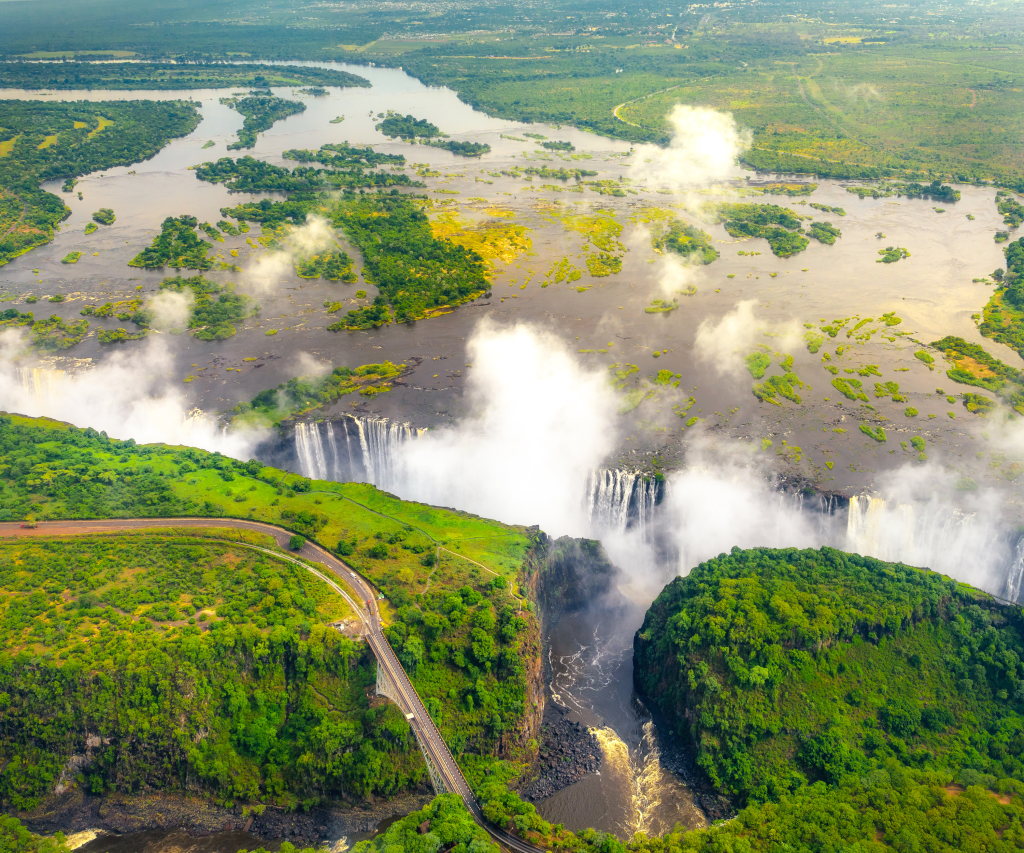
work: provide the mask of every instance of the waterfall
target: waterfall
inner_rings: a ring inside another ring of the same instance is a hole
[[[324,480],[369,482],[384,490],[394,490],[400,482],[400,452],[402,444],[419,436],[422,430],[384,418],[363,418],[347,415],[338,420],[316,423],[296,422],[294,433],[294,442],[299,471],[308,478]],[[353,430],[358,444],[358,454],[353,447]],[[344,438],[344,449],[341,445],[339,430]]]
[[[1013,597],[1021,591],[1024,555],[1019,544],[1014,548],[1006,530],[999,522],[934,501],[914,505],[891,502],[880,498],[860,496],[851,498],[848,513],[845,550],[889,561],[898,561],[912,566],[925,567],[969,583],[979,588]],[[1012,586],[1013,596],[1005,593]]]
[[[37,401],[45,403],[56,399],[60,390],[60,385],[66,374],[64,370],[34,367],[36,368],[15,368],[19,377],[24,391],[34,396]]]
[[[328,480],[328,471],[319,424],[298,422],[295,426],[295,444],[300,470],[303,476],[313,479]]]
[[[619,469],[598,469],[590,473],[587,480],[584,499],[589,521],[594,528],[621,532],[633,528],[638,529],[645,540],[649,539],[656,505],[659,499],[659,482],[652,477],[646,477],[638,473]]]
[[[1015,548],[1014,558],[1008,574],[1004,593],[1004,597],[1010,601],[1017,602],[1021,592],[1022,582],[1024,579],[1024,535],[1018,541]]]

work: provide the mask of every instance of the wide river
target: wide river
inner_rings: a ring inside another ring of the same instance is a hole
[[[991,284],[975,281],[1005,263],[992,234],[1003,227],[990,189],[963,186],[955,205],[901,197],[859,198],[839,182],[821,181],[810,197],[760,196],[754,175],[739,170],[708,186],[645,182],[638,171],[652,152],[576,130],[501,121],[475,111],[446,89],[426,87],[400,70],[325,64],[367,77],[373,86],[311,97],[276,88],[275,95],[302,99],[308,108],[260,135],[252,156],[284,166],[283,151],[345,141],[405,155],[409,175],[425,181],[433,218],[446,228],[485,229],[508,241],[510,225],[521,227],[503,255],[492,258],[492,296],[435,319],[363,332],[331,333],[325,303],[363,304],[354,293],[373,286],[303,280],[287,267],[268,277],[255,270],[267,251],[254,242],[259,230],[214,245],[214,252],[243,270],[210,274],[258,300],[262,309],[229,340],[210,344],[184,335],[155,335],[148,341],[103,347],[93,333],[64,357],[19,361],[20,399],[5,385],[3,407],[14,404],[117,433],[121,410],[98,403],[93,411],[66,412],[56,382],[88,381],[89,371],[120,356],[126,380],[180,397],[180,411],[221,412],[316,365],[355,365],[386,360],[415,365],[404,386],[358,405],[357,411],[439,428],[465,417],[466,344],[482,318],[533,324],[564,340],[586,371],[627,363],[648,379],[667,369],[679,385],[642,387],[648,397],[620,420],[614,457],[647,468],[656,453],[666,468],[679,467],[690,450],[715,439],[766,452],[763,468],[823,490],[856,494],[875,486],[881,474],[911,464],[917,456],[899,444],[914,435],[926,438],[930,457],[958,475],[982,478],[996,456],[984,450],[986,424],[945,397],[962,390],[913,355],[921,345],[952,334],[982,345],[1009,365],[1024,367],[1016,352],[981,338],[974,319],[990,296]],[[204,117],[193,134],[172,142],[149,161],[82,177],[72,195],[48,185],[73,211],[53,242],[0,268],[2,296],[23,311],[25,296],[65,295],[57,312],[74,317],[84,305],[153,295],[165,273],[130,269],[127,262],[151,241],[165,217],[186,214],[217,223],[222,208],[256,197],[197,180],[189,167],[227,155],[243,117],[219,101],[228,91],[52,93],[6,89],[0,99],[193,99]],[[541,813],[574,829],[592,825],[626,837],[634,831],[703,825],[683,783],[660,764],[657,734],[632,693],[631,639],[658,584],[622,583],[632,602],[614,615],[589,613],[562,620],[549,638],[552,692],[597,732],[605,755],[604,770],[539,804]],[[816,243],[789,260],[772,256],[764,239],[734,240],[712,219],[702,221],[722,257],[707,267],[678,268],[653,249],[650,232],[668,217],[694,218],[702,205],[719,201],[769,201],[842,228],[835,245]],[[860,405],[841,399],[823,365],[822,352],[847,372],[875,364],[864,385],[896,380],[907,402],[870,397],[871,411],[887,417],[888,442],[874,442],[858,429]],[[493,151],[477,160],[433,148],[389,141],[374,127],[388,109],[430,120],[455,139],[489,143]],[[739,359],[760,347],[794,356],[790,369],[802,378],[801,402],[762,403],[751,392],[752,379]],[[514,170],[545,167],[596,170],[587,180],[618,182],[626,191],[614,195],[551,178],[526,179]],[[592,279],[585,263],[605,237],[622,261],[620,273]],[[806,329],[853,318],[815,354],[802,341]],[[190,440],[187,422],[155,424],[143,439]],[[94,210],[112,207],[118,221],[87,237],[83,230]],[[573,143],[574,155],[549,151],[525,133]],[[878,264],[879,248],[903,246],[911,256],[894,264]],[[581,269],[580,279],[556,281],[549,273],[558,264]],[[666,314],[646,311],[655,299],[678,300],[681,307]],[[846,334],[859,320],[877,332],[863,341]],[[74,249],[84,254],[73,267],[59,262]],[[842,208],[843,216],[812,209],[810,203]],[[999,507],[1008,499],[1005,485],[995,482]],[[882,314],[899,317],[899,325],[884,326]],[[902,412],[909,405],[920,411],[912,422]],[[93,319],[93,329],[121,325]]]

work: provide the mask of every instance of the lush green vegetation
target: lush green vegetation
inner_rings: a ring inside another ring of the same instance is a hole
[[[199,223],[195,216],[183,215],[178,217],[168,217],[162,222],[160,234],[154,238],[153,244],[142,251],[129,262],[129,266],[148,269],[159,269],[166,266],[178,269],[210,270],[214,262],[206,256],[211,247],[210,243],[199,238],[196,233]]]
[[[343,71],[299,66],[276,66],[232,64],[195,64],[183,65],[148,63],[100,63],[78,62],[44,63],[12,63],[3,68],[0,78],[4,87],[27,89],[89,90],[96,89],[114,90],[125,89],[141,90],[229,88],[262,88],[272,86],[294,86],[313,83],[339,87],[370,86],[369,81]]]
[[[888,264],[897,262],[903,259],[909,258],[911,254],[907,249],[900,247],[894,247],[890,246],[878,251],[878,254],[883,256],[875,262]]]
[[[356,146],[343,142],[323,144],[317,152],[306,149],[288,149],[283,152],[283,158],[303,162],[318,162],[331,168],[370,167],[388,164],[404,165],[406,161],[404,155],[375,152],[371,146]]]
[[[444,149],[460,156],[469,157],[479,157],[491,151],[491,146],[486,143],[464,142],[449,140],[432,140],[426,144],[432,147]]]
[[[186,135],[196,128],[200,118],[194,105],[183,102],[82,102],[60,103],[0,101],[0,174],[0,265],[52,239],[55,227],[71,213],[60,198],[39,188],[42,181],[63,178],[69,180],[96,170],[134,163],[151,158],[171,139]]]
[[[812,208],[828,213],[833,213],[839,216],[846,216],[846,211],[840,207],[831,206],[816,202],[812,202],[808,205]]]
[[[444,135],[437,126],[424,119],[417,119],[411,115],[404,116],[389,110],[386,117],[374,128],[390,138],[400,138],[407,141],[419,138],[430,139]]]
[[[333,330],[361,329],[425,318],[476,298],[490,289],[485,262],[478,254],[452,242],[435,238],[418,198],[393,191],[366,195],[347,194],[324,210],[335,226],[343,230],[364,256],[363,277],[379,289],[371,306],[350,310],[339,322],[328,327]],[[271,228],[287,222],[302,222],[313,207],[296,201],[275,202],[265,199],[257,203],[247,203],[222,212],[240,220],[258,221]]]
[[[160,283],[160,289],[178,293],[188,290],[192,297],[188,325],[194,336],[201,340],[222,340],[233,336],[237,330],[233,324],[259,312],[259,308],[250,297],[235,293],[232,286],[226,288],[200,275],[187,278],[177,277],[166,279]]]
[[[933,342],[932,346],[941,351],[953,367],[946,371],[947,376],[957,382],[980,387],[996,393],[1020,413],[1024,415],[1024,371],[1011,367],[990,355],[980,346],[953,336],[948,336],[940,340]],[[971,411],[979,411],[993,402],[976,394],[971,396],[970,402],[965,396],[965,404]]]
[[[1024,703],[1024,650],[1019,612],[945,576],[827,549],[816,551],[758,549],[719,556],[669,584],[649,610],[636,644],[637,684],[675,723],[679,734],[697,749],[697,761],[712,785],[741,803],[774,800],[819,779],[833,786],[849,776],[860,778],[891,760],[953,779],[1007,779],[1003,790],[1024,793]]]
[[[378,364],[367,364],[355,368],[339,367],[326,376],[305,376],[293,378],[273,389],[264,390],[255,396],[250,403],[241,403],[232,409],[231,413],[242,422],[278,423],[283,419],[330,404],[342,396],[356,392],[366,397],[372,397],[390,390],[392,380],[404,374],[409,369],[389,362]]]
[[[525,664],[540,654],[536,620],[511,593],[532,542],[525,531],[454,511],[406,503],[366,485],[313,482],[299,476],[189,448],[143,446],[45,420],[4,416],[0,421],[0,518],[223,516],[259,519],[282,525],[337,552],[381,589],[388,636],[450,747],[462,759],[471,775],[496,753],[517,760],[526,753]],[[208,737],[225,749],[209,755],[211,776],[189,775],[188,780],[224,798],[292,802],[373,791],[386,793],[423,772],[389,771],[386,757],[364,763],[359,753],[368,743],[343,725],[322,728],[308,758],[304,751],[260,753],[258,769],[249,761],[264,745],[278,743],[318,726],[292,698],[316,669],[309,638],[271,645],[279,626],[258,627],[278,607],[300,611],[285,618],[311,621],[294,595],[290,606],[251,573],[241,572],[243,593],[221,607],[212,581],[198,593],[195,577],[169,565],[158,586],[163,597],[128,607],[128,599],[102,611],[60,604],[60,594],[73,579],[72,590],[93,592],[102,606],[107,584],[117,584],[111,561],[71,559],[72,551],[52,545],[65,560],[41,560],[40,572],[62,572],[53,583],[26,583],[27,607],[43,595],[42,620],[29,608],[20,637],[34,642],[4,677],[14,680],[27,664],[46,674],[59,664],[56,647],[46,646],[46,622],[71,612],[75,627],[53,636],[99,667],[117,650],[85,637],[79,617],[88,618],[93,638],[102,626],[92,618],[111,621],[111,643],[129,632],[128,644],[159,640],[155,653],[146,652],[151,696],[165,696],[169,710],[195,700],[225,716],[224,729]],[[169,695],[163,686],[179,684],[169,673],[189,673],[194,662],[221,671],[253,673],[263,697],[199,691],[187,697]],[[151,785],[183,785],[178,756],[204,752],[203,742],[183,737],[170,765],[140,746],[133,755],[137,771],[152,770]],[[184,606],[196,594],[210,597],[203,607],[215,609],[223,647],[203,645],[216,642],[216,631],[202,629],[198,605],[188,612]],[[399,745],[408,731],[403,717],[373,712],[383,738]],[[150,609],[149,622],[185,622],[172,633],[129,628]],[[134,790],[145,781],[138,775],[115,778],[121,790]],[[364,683],[350,667],[347,687],[355,695]],[[133,665],[105,675],[111,681],[141,670]],[[81,697],[109,695],[104,681],[89,681],[95,692]],[[34,784],[28,769],[8,777]],[[63,680],[32,682],[47,686],[46,698]],[[186,547],[191,572],[200,572],[204,560],[189,558]],[[284,676],[273,676],[279,661],[290,661]],[[337,656],[325,657],[323,667],[341,666]],[[59,756],[45,758],[44,769],[61,764]],[[69,704],[56,702],[52,712],[71,712]],[[275,726],[290,707],[286,730]],[[137,581],[123,595],[142,595]],[[232,746],[244,760],[237,764],[226,746]],[[218,571],[216,585],[234,583]],[[363,781],[349,783],[346,766]],[[200,637],[187,641],[186,634],[198,626]],[[171,737],[160,725],[152,736]],[[317,684],[321,693],[336,680]],[[265,716],[272,732],[255,718]],[[305,672],[294,661],[306,659]]]
[[[94,222],[104,225],[112,225],[116,218],[113,210],[108,208],[102,208],[91,215]]]
[[[1001,283],[984,308],[982,322],[978,325],[982,335],[1012,347],[1024,357],[1024,237],[1007,245],[1003,250],[1007,265],[1005,272],[1001,269],[995,271],[994,277]]]
[[[150,788],[203,790],[219,801],[264,801],[294,807],[324,800],[395,793],[420,780],[425,772],[407,723],[396,706],[367,707],[366,686],[374,680],[373,667],[362,648],[325,624],[352,615],[331,589],[298,567],[260,552],[180,536],[131,536],[10,543],[0,549],[0,586],[5,592],[0,668],[6,722],[0,744],[7,766],[0,789],[6,807],[29,808],[52,789],[69,755],[86,750],[82,730],[98,737],[82,785],[94,793]]]
[[[14,309],[7,309],[0,313],[0,328],[25,328],[31,335],[32,347],[40,351],[49,352],[67,349],[81,342],[88,330],[88,321],[84,320],[67,322],[57,315],[52,315],[48,318],[37,320],[32,312],[21,313]]]
[[[332,189],[351,189],[402,186],[424,186],[404,173],[365,170],[357,166],[341,169],[334,168],[326,169],[299,166],[292,170],[265,162],[248,155],[236,160],[222,158],[215,162],[207,162],[193,168],[199,180],[225,184],[230,190],[239,192],[276,191],[299,194],[309,194]]]
[[[353,269],[353,260],[343,251],[337,252],[328,252],[306,258],[295,262],[296,273],[299,277],[308,279],[321,278],[332,281],[341,281],[345,283],[354,283],[359,279]]]
[[[453,794],[445,794],[435,798],[425,809],[409,814],[372,839],[357,843],[352,849],[353,853],[395,853],[400,850],[406,853],[437,853],[441,849],[455,853],[499,853],[499,849],[484,830],[476,824],[458,796]]]
[[[221,103],[230,106],[244,116],[243,126],[238,133],[238,141],[227,146],[229,150],[250,149],[254,147],[260,133],[270,129],[276,122],[305,110],[307,106],[301,102],[282,99],[272,95],[255,92],[243,97],[222,98]]]
[[[653,238],[652,243],[656,249],[663,251],[669,251],[706,265],[711,263],[719,257],[720,253],[711,244],[711,238],[709,234],[694,226],[676,220],[664,235]]]
[[[811,223],[807,233],[813,238],[822,243],[830,245],[834,244],[841,235],[841,231],[830,223],[824,222],[816,221]]]
[[[70,853],[70,849],[67,845],[67,840],[61,832],[51,838],[35,835],[22,826],[18,819],[7,815],[0,815],[0,852],[5,853]]]
[[[997,210],[1003,217],[1003,223],[1014,229],[1020,226],[1024,221],[1024,208],[1011,193],[1004,190],[999,190],[996,195]]]
[[[759,237],[767,240],[773,253],[780,257],[790,257],[807,248],[808,240],[803,235],[800,216],[787,209],[773,204],[728,203],[719,205],[715,208],[720,220],[724,223],[727,232],[733,237]]]

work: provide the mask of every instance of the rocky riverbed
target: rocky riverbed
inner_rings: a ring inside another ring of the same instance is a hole
[[[574,719],[571,710],[550,701],[545,711],[541,731],[542,739],[537,770],[538,775],[520,792],[524,799],[531,801],[541,800],[593,773],[600,771],[602,755],[597,739],[586,725]]]
[[[84,848],[89,853],[127,849],[114,841],[127,835],[171,830],[193,837],[245,833],[256,841],[289,841],[297,847],[331,847],[341,838],[373,831],[382,821],[417,810],[431,800],[432,794],[426,791],[386,800],[373,800],[354,806],[337,805],[312,809],[308,812],[287,812],[282,809],[266,808],[261,815],[248,814],[240,805],[228,810],[201,799],[153,792],[133,795],[90,796],[74,787],[50,798],[34,810],[16,815],[31,831],[49,836],[59,831],[69,835],[89,830],[97,831],[99,836]],[[231,853],[240,847],[230,847]]]

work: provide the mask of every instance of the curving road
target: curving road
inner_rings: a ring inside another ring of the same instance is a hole
[[[241,547],[263,552],[294,563],[320,577],[347,600],[363,623],[366,638],[377,660],[395,687],[398,704],[416,733],[419,742],[440,775],[447,791],[458,794],[477,822],[500,845],[517,853],[536,853],[540,849],[506,832],[485,818],[475,796],[382,631],[376,591],[372,584],[331,553],[308,540],[299,551],[282,553],[247,543],[224,540]],[[27,538],[42,538],[91,535],[163,528],[211,528],[248,530],[272,536],[279,547],[286,549],[293,533],[278,526],[241,519],[217,518],[161,518],[150,519],[75,520],[42,522],[35,528],[22,528],[19,523],[0,523],[0,537]],[[326,575],[295,558],[292,553],[327,570]],[[355,598],[338,585],[339,580],[355,594]]]

